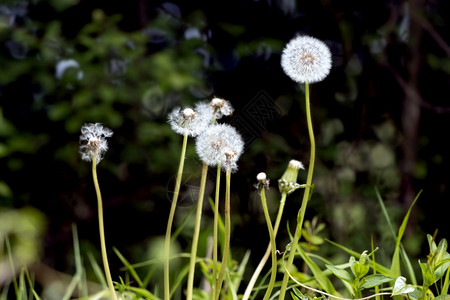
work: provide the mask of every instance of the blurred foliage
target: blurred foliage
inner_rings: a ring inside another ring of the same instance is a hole
[[[1,208],[0,213],[0,285],[2,286],[10,282],[11,278],[18,274],[22,268],[36,262],[40,259],[42,248],[42,241],[46,226],[45,216],[39,211],[30,207],[25,207],[18,210],[5,209]]]

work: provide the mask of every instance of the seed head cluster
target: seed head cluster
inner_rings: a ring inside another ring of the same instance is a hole
[[[101,161],[104,153],[108,150],[108,146],[106,138],[111,137],[114,133],[108,128],[104,127],[99,123],[87,123],[82,126],[81,130],[80,143],[80,147],[79,151],[81,155],[83,160],[88,161],[92,161],[95,156],[97,164]]]
[[[331,67],[331,53],[328,47],[321,41],[315,38],[307,36],[297,36],[288,43],[282,52],[281,61],[281,65],[285,73],[295,81],[301,83],[313,83],[321,81],[329,74]]]

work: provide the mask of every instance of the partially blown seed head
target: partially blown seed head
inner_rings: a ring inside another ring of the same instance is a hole
[[[203,101],[196,104],[196,110],[200,112],[201,111],[209,111],[212,115],[215,120],[217,120],[223,117],[224,116],[230,116],[235,111],[230,103],[230,102],[224,99],[217,98],[213,98],[210,102],[207,102]]]
[[[106,138],[111,137],[114,133],[108,128],[104,127],[99,123],[87,123],[82,126],[81,131],[82,133],[80,137],[80,147],[79,151],[81,155],[83,160],[88,161],[92,161],[95,156],[96,158],[97,165],[103,157],[103,155],[108,149]]]

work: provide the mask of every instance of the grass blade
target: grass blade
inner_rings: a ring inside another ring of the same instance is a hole
[[[121,261],[127,268],[133,277],[141,288],[143,287],[143,283],[142,281],[133,267],[123,255],[119,252],[117,248],[113,247],[113,249],[114,251]]]
[[[400,243],[407,225],[410,214],[412,209],[414,205],[418,199],[422,191],[420,191],[415,198],[411,204],[405,216],[399,229],[394,252],[391,266],[390,270],[391,270],[393,277],[397,278],[401,275],[400,264]]]
[[[406,270],[413,285],[417,285],[417,281],[413,267],[404,247],[402,243],[400,243],[400,254],[403,262],[405,266]],[[376,195],[383,213],[387,222],[388,226],[395,241],[397,241],[397,236],[395,232],[391,222],[385,206],[380,194],[379,193],[378,189],[375,189]]]

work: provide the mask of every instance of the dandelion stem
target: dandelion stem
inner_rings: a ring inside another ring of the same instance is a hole
[[[197,205],[194,232],[191,251],[190,260],[189,272],[188,277],[187,296],[187,300],[192,300],[193,292],[193,285],[194,281],[195,267],[197,255],[198,242],[200,231],[203,203],[204,194],[208,169],[208,165],[204,163],[202,169],[201,181]]]
[[[226,184],[225,199],[224,214],[225,232],[223,248],[223,253],[221,265],[219,274],[218,279],[215,286],[216,294],[216,298],[212,300],[216,300],[220,297],[220,292],[224,278],[225,272],[227,268],[229,252],[230,245],[231,229],[230,205],[230,194],[231,168],[226,173]]]
[[[187,145],[188,136],[186,133],[183,138],[182,150],[181,153],[180,160],[173,197],[171,206],[166,230],[164,252],[164,300],[170,300],[170,279],[169,275],[170,269],[169,263],[170,257],[170,253],[171,233],[174,216],[180,189],[183,170]]]
[[[103,214],[103,210],[102,199],[100,189],[98,182],[96,167],[97,165],[97,156],[93,154],[92,161],[92,169],[93,179],[97,197],[98,205],[98,212],[99,230],[101,247],[101,251],[104,268],[106,278],[107,282],[111,295],[112,299],[117,300],[117,298],[112,280],[108,262],[106,247],[104,228]]]
[[[303,197],[302,204],[297,217],[297,223],[293,240],[291,243],[290,250],[286,267],[287,270],[290,270],[297,251],[297,247],[301,236],[301,231],[306,210],[307,204],[310,198],[311,186],[314,168],[315,158],[315,141],[313,129],[312,124],[310,104],[309,89],[309,83],[305,82],[305,89],[306,111],[308,130],[310,139],[310,143],[311,151],[305,190]],[[289,278],[288,272],[285,272],[281,286],[279,300],[284,300],[288,282]]]
[[[264,255],[261,260],[254,272],[244,293],[242,300],[248,300],[249,298],[256,281],[265,265],[271,253],[271,244],[269,241],[269,244]],[[285,202],[287,196],[286,192],[282,193],[282,194],[279,207],[278,212],[273,230],[274,235],[274,239],[276,238],[278,229],[279,227],[284,208]]]
[[[277,271],[277,265],[276,246],[274,234],[274,232],[267,205],[267,203],[265,195],[265,189],[264,186],[261,190],[261,201],[263,208],[266,221],[269,233],[271,253],[272,259],[272,269],[271,276],[268,287],[267,286],[266,292],[264,296],[264,300],[268,300],[272,292],[276,277]]]
[[[216,186],[214,206],[214,212],[213,235],[213,250],[212,283],[212,295],[211,299],[215,299],[216,294],[216,290],[215,286],[217,281],[217,272],[218,250],[218,231],[219,209],[219,203],[220,187],[221,167],[219,163],[217,169],[216,182]]]

